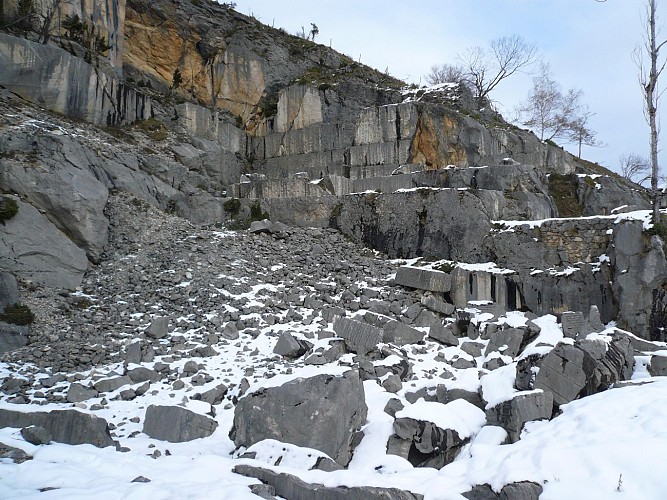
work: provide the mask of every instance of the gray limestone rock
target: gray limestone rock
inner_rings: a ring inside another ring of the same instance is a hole
[[[459,340],[454,334],[451,328],[452,327],[440,325],[436,325],[429,328],[429,338],[433,339],[442,344],[446,346],[459,346]]]
[[[501,489],[500,493],[496,493],[489,484],[476,485],[470,491],[462,493],[462,496],[469,500],[538,500],[543,490],[542,486],[538,483],[527,481],[511,483],[506,485]]]
[[[559,406],[575,399],[605,390],[616,382],[628,379],[631,375],[634,362],[633,352],[630,339],[621,335],[615,335],[608,345],[603,341],[576,341],[574,345],[559,343],[543,360],[535,380],[534,388],[552,392],[554,405]]]
[[[527,481],[521,481],[508,484],[503,487],[499,495],[499,500],[538,500],[543,491],[543,489],[541,485],[535,482]]]
[[[406,418],[397,418],[394,422],[394,429],[396,436],[405,443],[408,453],[399,455],[411,462],[416,467],[431,467],[439,469],[452,462],[465,442],[454,429],[442,429],[431,422]],[[394,443],[394,452],[398,451]]]
[[[150,99],[121,83],[116,77],[115,71],[105,68],[104,64],[89,65],[82,57],[77,57],[53,44],[42,44],[0,33],[0,66],[4,68],[0,76],[0,85],[30,101],[56,112],[92,123],[105,126],[131,123],[138,119],[144,119],[152,116],[152,108]],[[119,18],[111,22],[117,27],[122,24]],[[116,56],[122,58],[122,52]],[[95,11],[95,17],[100,15]],[[93,16],[92,9],[89,15]]]
[[[52,222],[77,245],[85,250],[91,261],[98,262],[108,240],[108,221],[103,213],[108,197],[108,188],[87,169],[87,160],[84,152],[70,147],[72,139],[66,136],[48,136],[44,137],[37,135],[34,140],[38,149],[42,151],[59,150],[68,155],[81,155],[72,161],[62,161],[57,163],[52,161],[42,163],[39,169],[17,163],[10,163],[0,183],[0,187],[19,194],[36,208],[46,213],[48,218]],[[48,153],[41,154],[60,154],[54,152]]]
[[[652,376],[663,376],[667,375],[667,356],[657,355],[651,355],[647,369]]]
[[[31,205],[16,199],[19,209],[16,215],[4,223],[3,230],[0,234],[0,266],[18,277],[57,288],[74,289],[80,285],[88,264],[85,251],[78,247],[41,213]]]
[[[442,271],[421,268],[409,266],[402,266],[397,271],[395,279],[395,284],[427,291],[438,292],[448,292],[451,287],[451,278],[449,274]]]
[[[155,317],[152,321],[148,328],[145,330],[145,334],[149,337],[155,339],[161,339],[165,337],[168,333],[169,318],[165,317]]]
[[[4,409],[0,409],[0,428],[8,427],[23,428],[33,425],[46,429],[51,436],[52,441],[73,445],[82,444],[91,444],[97,447],[113,446],[115,444],[110,435],[107,422],[102,418],[82,413],[76,410],[54,410],[50,412],[39,412],[27,413]]]
[[[384,407],[383,411],[389,415],[394,417],[396,413],[404,408],[403,403],[399,399],[395,398],[391,398]]]
[[[295,359],[300,357],[306,353],[312,346],[312,344],[306,341],[295,338],[290,332],[283,332],[280,336],[274,348],[273,353],[288,358]]]
[[[0,442],[0,459],[8,459],[15,463],[19,464],[32,459],[32,457],[21,449],[10,446]]]
[[[423,341],[424,337],[424,333],[401,322],[394,320],[389,320],[383,327],[383,343],[391,343],[400,346],[419,343]]]
[[[19,292],[16,279],[11,273],[0,271],[0,314],[7,305],[12,305],[20,302]]]
[[[382,387],[388,392],[392,393],[396,393],[402,389],[402,383],[400,377],[394,374],[390,374],[382,383]]]
[[[147,408],[143,428],[143,432],[152,438],[170,442],[184,442],[207,437],[211,435],[216,430],[218,423],[212,419],[178,406],[165,406],[151,405]]]
[[[161,375],[154,370],[144,367],[138,367],[127,371],[127,375],[133,383],[152,382],[157,381],[161,379]]]
[[[248,231],[255,234],[262,233],[267,233],[271,234],[284,233],[288,232],[289,228],[287,225],[281,222],[276,222],[266,219],[259,221],[254,221],[252,222]]]
[[[126,354],[125,359],[128,364],[130,363],[137,364],[141,363],[142,357],[142,345],[141,341],[137,341],[132,343],[126,347]]]
[[[29,327],[10,324],[0,321],[0,353],[13,351],[26,345],[28,341]]]
[[[192,399],[199,400],[206,402],[212,405],[220,404],[223,400],[229,388],[224,384],[220,384],[215,387],[204,392],[195,394]]]
[[[511,442],[516,442],[520,437],[521,431],[526,422],[536,420],[550,419],[552,414],[553,404],[553,397],[552,393],[543,391],[534,391],[528,393],[518,394],[508,400],[486,410],[486,414],[487,420],[490,425],[498,425],[506,430]]]
[[[360,355],[365,355],[377,349],[378,344],[382,342],[384,334],[383,330],[366,323],[343,317],[337,317],[334,321],[333,326],[333,330],[339,337],[343,338],[348,349]]]
[[[75,403],[84,401],[98,396],[98,391],[93,388],[83,386],[77,383],[72,383],[70,387],[67,392],[66,398],[68,402]]]
[[[298,477],[285,473],[280,473],[266,469],[243,464],[235,467],[232,472],[250,477],[256,478],[274,488],[275,494],[282,498],[305,500],[421,500],[422,496],[401,489],[363,486],[346,487],[346,486],[329,487],[318,484],[307,483]]]
[[[647,340],[662,341],[666,340],[663,327],[665,326],[664,301],[661,307],[657,304],[664,295],[660,288],[667,280],[667,264],[662,240],[654,235],[648,242],[641,221],[625,221],[613,227],[613,252],[610,256],[616,272],[613,284],[614,293],[618,306],[618,322],[620,327],[626,329]]]
[[[485,356],[489,356],[490,353],[495,352],[499,352],[504,355],[513,358],[518,355],[524,338],[525,330],[516,328],[508,328],[497,331],[490,336],[490,340],[485,351]]]
[[[126,385],[129,385],[133,383],[132,379],[126,375],[105,379],[97,380],[93,385],[96,391],[100,393],[105,393],[112,392]]]
[[[447,316],[449,316],[453,314],[455,310],[455,305],[440,300],[431,294],[424,294],[421,299],[421,304],[430,310],[437,313]]]
[[[245,396],[239,400],[234,413],[234,422],[230,435],[236,446],[249,446],[264,439],[275,439],[293,444],[317,449],[325,453],[341,465],[345,466],[350,461],[355,434],[366,420],[367,407],[365,403],[363,386],[357,371],[349,371],[341,376],[321,375],[305,379],[297,379],[277,387],[266,388]]]
[[[52,441],[52,437],[49,431],[45,428],[40,426],[31,425],[21,429],[21,434],[24,439],[28,442],[34,445],[41,445],[48,444]]]
[[[585,332],[585,319],[582,312],[567,311],[563,313],[561,320],[564,336],[569,338],[576,339],[580,337],[583,333],[584,336],[590,332]]]
[[[417,317],[413,321],[414,326],[421,327],[427,327],[438,326],[442,324],[442,319],[437,315],[431,311],[427,310],[422,310]]]
[[[446,404],[457,399],[463,399],[483,410],[485,409],[485,404],[479,392],[474,392],[461,389],[448,389],[443,385],[439,385],[436,390],[436,396],[437,402]]]

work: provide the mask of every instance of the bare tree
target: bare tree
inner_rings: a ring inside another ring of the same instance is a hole
[[[564,94],[559,84],[552,78],[548,64],[542,63],[539,76],[533,78],[533,86],[526,101],[518,109],[519,116],[522,124],[536,131],[541,140],[553,140],[559,138],[568,137],[573,130],[575,121],[580,117],[579,113],[582,108],[580,101],[582,94],[581,90],[571,89]]]
[[[581,158],[582,146],[584,145],[594,147],[600,147],[605,145],[596,139],[596,132],[591,129],[588,125],[588,121],[595,114],[587,110],[589,109],[584,106],[578,116],[572,120],[569,125],[568,138],[572,143],[577,144],[578,148],[578,157]]]
[[[646,0],[646,9],[644,21],[645,25],[645,38],[643,47],[635,49],[634,58],[639,70],[639,82],[642,87],[644,98],[644,111],[650,130],[651,191],[652,201],[652,220],[655,224],[660,221],[659,209],[663,193],[658,188],[659,175],[658,152],[658,128],[657,117],[658,103],[662,93],[658,87],[659,78],[665,67],[665,61],[660,59],[660,51],[667,41],[657,42],[656,28],[657,14],[657,0]]]
[[[517,35],[512,35],[499,38],[492,41],[487,49],[476,47],[469,48],[464,54],[459,56],[467,76],[472,86],[480,108],[483,107],[489,95],[500,83],[525,67],[535,62],[537,51],[536,47]]]
[[[622,155],[619,159],[621,175],[626,179],[641,185],[643,183],[651,180],[651,174],[652,168],[650,160],[637,154],[631,153],[633,154]]]
[[[435,85],[445,83],[466,83],[466,73],[462,66],[448,64],[432,65],[429,73],[425,76],[426,82],[430,85]]]

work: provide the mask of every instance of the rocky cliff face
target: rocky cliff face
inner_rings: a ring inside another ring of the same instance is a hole
[[[559,217],[606,216],[619,207],[647,208],[646,195],[596,166],[584,162],[489,113],[479,115],[468,90],[455,84],[431,89],[409,88],[324,46],[267,27],[220,4],[131,0],[127,2],[95,2],[61,8],[57,16],[87,16],[113,48],[95,53],[77,45],[71,32],[55,31],[48,45],[0,32],[0,85],[12,92],[2,94],[8,115],[0,132],[1,187],[41,211],[48,222],[95,263],[104,259],[108,223],[104,211],[109,190],[120,190],[202,225],[233,219],[234,224],[266,215],[291,224],[336,228],[358,242],[399,258],[427,257],[472,264],[492,261],[515,274],[503,280],[513,298],[505,305],[528,308],[538,313],[585,310],[596,304],[605,320],[617,317],[645,332],[650,322],[642,319],[653,307],[653,292],[661,283],[626,276],[630,284],[608,285],[623,270],[614,265],[616,248],[604,232],[618,230],[604,222],[587,237],[599,243],[587,252],[561,228],[541,234],[499,229],[507,221],[528,221]],[[105,130],[72,130],[72,123],[27,110],[28,101],[88,123],[117,127]],[[70,288],[79,282],[86,266],[67,264],[66,278],[59,282],[34,273],[28,278]],[[638,305],[620,306],[620,297],[639,281],[645,289]],[[57,252],[44,242],[45,252],[60,262]],[[481,298],[475,293],[459,294],[469,300]],[[570,267],[578,269],[577,276],[562,272]],[[27,277],[19,264],[11,270]],[[469,279],[488,279],[474,272]]]

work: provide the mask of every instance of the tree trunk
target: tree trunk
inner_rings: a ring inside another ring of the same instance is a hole
[[[650,130],[650,144],[651,178],[652,212],[652,219],[653,223],[659,222],[660,218],[659,210],[661,201],[661,194],[658,188],[659,171],[658,158],[657,104],[658,96],[657,88],[658,78],[660,73],[657,68],[659,51],[662,45],[658,46],[656,42],[656,14],[657,0],[648,0],[649,16],[649,41],[648,39],[651,65],[648,80],[644,88],[645,92],[646,108]]]

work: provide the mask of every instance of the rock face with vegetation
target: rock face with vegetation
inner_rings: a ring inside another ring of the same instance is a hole
[[[650,360],[649,374],[662,374],[661,355],[667,324],[667,267],[664,224],[646,225],[641,211],[650,205],[642,188],[506,122],[493,111],[480,111],[466,86],[456,84],[417,88],[362,65],[328,47],[268,27],[224,4],[203,1],[3,2],[0,53],[0,346],[3,358],[0,427],[15,427],[37,447],[52,441],[110,446],[142,457],[186,453],[190,445],[163,446],[197,439],[203,455],[246,460],[234,470],[263,481],[252,490],[267,495],[344,498],[421,498],[399,481],[413,467],[439,468],[445,478],[451,464],[479,469],[478,450],[532,438],[541,421],[567,417],[569,403],[626,383],[645,363],[634,364],[636,354]],[[498,477],[484,471],[479,482],[453,482],[453,495],[536,498],[551,477]],[[17,412],[4,405],[75,405],[82,412]],[[373,478],[366,486],[345,486],[345,468]],[[35,11],[30,23],[15,22],[28,6]],[[323,475],[339,470],[338,483]]]

